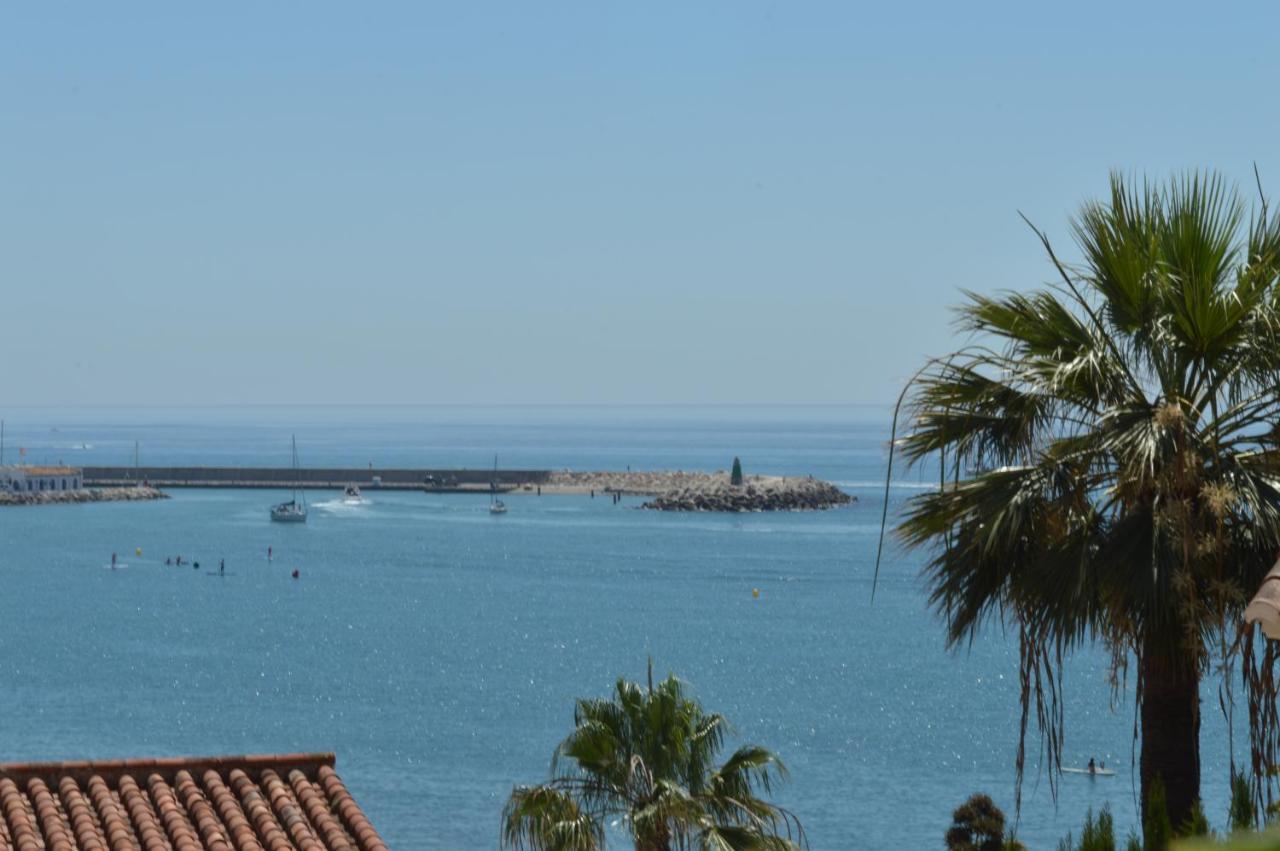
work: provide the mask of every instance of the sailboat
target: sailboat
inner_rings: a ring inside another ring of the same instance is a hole
[[[497,498],[497,457],[495,454],[494,469],[494,474],[491,483],[491,501],[489,507],[490,514],[498,515],[507,513],[507,508],[505,504],[502,500]]]
[[[305,523],[307,518],[307,507],[304,494],[299,500],[299,481],[300,477],[295,435],[292,441],[292,465],[294,473],[294,486],[291,500],[277,505],[271,508],[270,514],[273,521],[282,522],[296,522]]]

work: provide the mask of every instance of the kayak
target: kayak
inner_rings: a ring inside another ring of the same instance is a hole
[[[1060,769],[1065,773],[1101,776],[1114,776],[1116,771],[1106,768],[1096,768],[1092,770],[1085,768],[1076,768],[1069,767]]]

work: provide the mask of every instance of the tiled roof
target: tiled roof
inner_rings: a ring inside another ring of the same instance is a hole
[[[0,851],[301,851],[389,851],[334,771],[334,754],[288,754],[283,755],[0,764]]]

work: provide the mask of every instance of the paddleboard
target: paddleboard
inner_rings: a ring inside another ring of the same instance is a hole
[[[108,564],[104,564],[103,568],[108,570],[112,570],[127,569],[129,565],[125,563],[117,563],[116,565]]]
[[[1062,772],[1067,773],[1097,776],[1113,776],[1116,774],[1113,770],[1105,768],[1097,768],[1092,771],[1086,768],[1069,768],[1061,768]]]

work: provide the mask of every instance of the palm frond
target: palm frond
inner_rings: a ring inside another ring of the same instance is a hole
[[[604,826],[600,821],[580,809],[573,796],[552,786],[520,786],[513,790],[503,811],[501,841],[502,847],[525,851],[598,851],[605,848]]]

